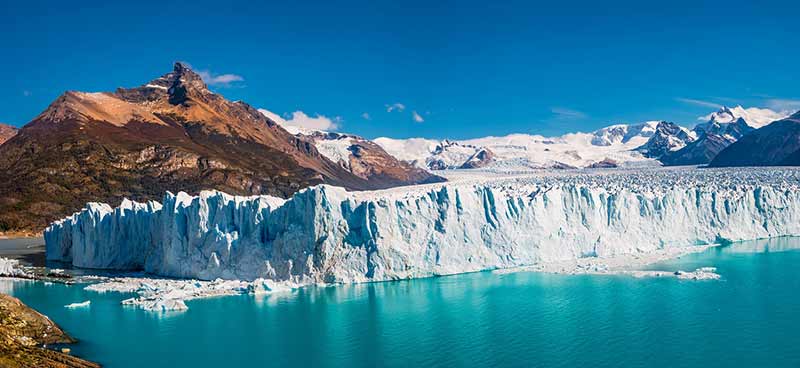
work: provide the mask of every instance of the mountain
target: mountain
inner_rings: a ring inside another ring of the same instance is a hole
[[[669,152],[661,157],[660,160],[665,166],[691,165],[699,165],[708,163],[720,152],[733,142],[722,135],[712,134],[708,134],[702,136],[695,141],[688,144],[683,148],[676,151]]]
[[[12,126],[0,123],[0,144],[2,144],[17,134],[18,129]]]
[[[793,166],[800,165],[800,111],[787,118],[777,121],[758,129],[746,135],[720,152],[711,162],[708,166],[717,167],[742,166]]]
[[[758,127],[763,127],[774,119],[778,120],[786,117],[788,113],[781,113],[766,109],[751,108],[745,109],[739,106],[733,108],[723,107],[718,111],[707,116],[708,120],[704,123],[698,124],[694,129],[695,134],[699,137],[696,141],[679,150],[670,152],[659,158],[666,165],[691,165],[706,164],[710,162],[725,148],[747,134],[753,131]]]
[[[161,197],[166,190],[196,192],[205,189],[216,189],[243,195],[260,194],[287,197],[298,190],[315,184],[326,183],[354,190],[373,189],[428,181],[432,175],[401,166],[384,169],[378,180],[354,174],[321,154],[312,141],[293,135],[246,103],[232,102],[209,90],[199,75],[181,63],[176,63],[172,71],[140,87],[100,93],[67,92],[60,96],[43,112],[22,128],[14,138],[0,146],[0,230],[19,229],[39,229],[52,220],[73,212],[89,201],[119,202],[123,197],[145,200]]]
[[[749,125],[754,128],[759,128],[767,125],[774,121],[783,119],[792,114],[788,111],[774,111],[769,109],[753,108],[743,108],[740,104],[732,108],[724,107],[717,111],[699,119],[706,121],[715,121],[719,123],[729,123],[741,117]]]
[[[466,140],[445,140],[441,141],[418,138],[403,139],[377,138],[375,142],[397,158],[419,166],[431,169],[450,169],[484,167],[510,170],[552,168],[608,167],[611,162],[619,166],[642,165],[658,165],[658,161],[646,157],[634,149],[643,145],[656,133],[659,122],[652,121],[633,125],[619,124],[600,129],[590,133],[572,133],[557,137],[546,137],[538,135],[514,134],[498,137],[493,136]]]
[[[661,157],[660,161],[665,165],[671,166],[678,165],[692,165],[707,164],[722,150],[746,134],[754,130],[743,118],[729,108],[723,107],[717,112],[709,115],[710,119],[706,122],[697,125],[693,130],[698,139],[677,150],[668,152]]]
[[[635,124],[634,125],[620,124],[614,125],[596,130],[593,134],[591,144],[597,146],[610,146],[619,143],[627,143],[636,138],[648,138],[655,134],[658,122],[645,122],[647,123]]]
[[[487,148],[481,148],[468,159],[458,168],[463,169],[472,169],[486,167],[492,164],[495,160],[495,156],[493,152]]]
[[[695,127],[694,131],[701,135],[710,134],[724,136],[729,140],[733,141],[737,140],[746,134],[754,130],[757,124],[750,125],[743,117],[735,117],[729,108],[723,107],[719,112],[712,114],[712,118],[707,122],[703,124],[699,124]]]
[[[661,121],[656,126],[655,131],[646,143],[635,149],[640,152],[646,157],[658,159],[668,153],[682,148],[696,139],[696,135],[687,129],[671,122]]]
[[[427,171],[400,160],[389,154],[380,146],[373,142],[362,137],[350,134],[332,132],[305,130],[296,130],[296,135],[312,142],[318,151],[324,156],[356,176],[369,181],[373,186],[387,187],[396,186],[398,182],[407,183],[427,183],[443,181],[444,179],[431,174]]]
[[[720,151],[754,129],[788,116],[787,112],[778,112],[767,109],[735,107],[724,107],[704,117],[704,121],[692,130],[667,121],[649,121],[637,124],[618,124],[605,127],[589,133],[571,133],[556,137],[525,134],[513,134],[497,137],[493,136],[463,140],[436,140],[420,138],[396,139],[383,137],[373,140],[389,153],[401,160],[420,167],[435,170],[474,168],[474,164],[467,161],[483,150],[480,167],[504,170],[519,170],[553,168],[600,168],[638,166],[705,164],[715,157]]]

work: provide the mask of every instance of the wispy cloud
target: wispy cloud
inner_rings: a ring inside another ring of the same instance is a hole
[[[425,121],[422,116],[417,113],[416,111],[412,111],[412,120],[413,118],[414,122],[421,123]]]
[[[389,104],[385,105],[386,107],[386,111],[389,112],[397,111],[400,112],[404,111],[406,108],[405,104],[399,103],[395,103],[393,104]]]
[[[27,90],[25,90],[22,92],[23,96],[28,97],[32,95],[31,91]]]
[[[197,73],[203,80],[207,84],[211,86],[222,87],[231,87],[236,86],[236,82],[242,82],[245,80],[241,75],[225,73],[227,74],[217,74],[207,70],[198,70]]]
[[[800,100],[794,99],[785,99],[773,98],[765,100],[765,104],[769,109],[781,111],[795,111],[800,110]]]
[[[361,117],[366,120],[371,120],[371,117],[369,113],[365,112],[361,114]]]
[[[684,103],[698,106],[707,107],[718,109],[722,107],[722,105],[720,104],[708,101],[696,99],[678,97],[674,100]]]
[[[584,119],[589,116],[585,113],[577,110],[561,107],[551,107],[551,113],[555,114],[555,118],[560,119],[569,119],[571,120]]]

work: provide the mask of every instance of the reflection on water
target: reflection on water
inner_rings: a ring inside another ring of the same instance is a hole
[[[45,266],[44,239],[42,238],[12,238],[10,239],[0,239],[0,257],[18,259],[25,264],[37,266]]]
[[[779,238],[762,239],[753,241],[739,242],[721,248],[721,251],[725,253],[753,253],[776,252],[782,252],[800,249],[800,242],[797,237],[777,237]]]

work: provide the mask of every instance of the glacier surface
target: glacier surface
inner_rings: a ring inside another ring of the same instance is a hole
[[[347,192],[341,188],[324,185],[304,189],[287,200],[266,196],[238,197],[215,191],[203,191],[197,196],[167,193],[161,203],[123,201],[119,208],[93,202],[80,212],[51,224],[45,231],[47,259],[86,268],[128,270],[142,270],[155,275],[206,280],[274,280],[302,284],[391,280],[516,267],[594,257],[611,257],[733,241],[800,234],[800,171],[793,169],[642,169],[638,170],[587,170],[531,173],[497,176],[476,172],[441,183],[365,192]]]

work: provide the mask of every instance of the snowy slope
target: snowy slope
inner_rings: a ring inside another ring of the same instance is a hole
[[[760,128],[774,121],[783,119],[791,115],[791,111],[782,111],[778,112],[768,109],[754,108],[746,108],[739,105],[732,108],[723,107],[718,111],[699,118],[701,120],[705,122],[713,121],[721,124],[734,122],[736,119],[741,118],[745,120],[747,124],[754,128]]]
[[[658,165],[657,161],[645,157],[634,149],[646,143],[655,132],[658,121],[629,125],[620,124],[604,128],[591,133],[572,133],[557,137],[546,137],[538,135],[518,134],[496,137],[492,136],[458,141],[445,141],[452,147],[454,142],[460,148],[467,147],[471,148],[470,152],[460,152],[452,149],[448,150],[449,167],[460,167],[464,162],[457,159],[467,159],[484,147],[494,154],[493,163],[488,166],[503,169],[531,169],[561,167],[587,167],[595,163],[608,159],[627,165]],[[430,169],[438,169],[427,164],[437,161],[437,156],[442,156],[436,149],[442,145],[439,141],[416,138],[404,140],[377,137],[374,141],[395,157]]]
[[[79,267],[115,269],[141,269],[158,275],[207,279],[218,278],[252,280],[259,278],[297,282],[355,282],[420,277],[526,265],[588,257],[651,252],[666,248],[785,235],[800,235],[800,172],[796,170],[644,170],[609,170],[593,174],[574,172],[488,178],[484,175],[452,179],[451,183],[422,185],[378,191],[349,193],[340,188],[322,185],[301,191],[286,201],[271,197],[236,197],[217,192],[204,192],[195,198],[183,193],[165,195],[162,205],[125,202],[116,210],[101,204],[89,204],[85,210],[49,226],[45,232],[47,259],[67,262]]]
[[[557,137],[546,137],[539,135],[515,134],[454,141],[450,140],[441,141],[421,138],[397,139],[383,137],[373,140],[389,153],[401,160],[409,162],[421,168],[440,170],[462,167],[467,159],[482,149],[488,149],[493,154],[492,161],[487,167],[514,170],[597,166],[604,162],[611,162],[623,166],[657,166],[661,157],[671,152],[677,151],[698,139],[707,130],[731,132],[736,134],[721,134],[730,141],[735,141],[744,130],[735,127],[738,119],[743,119],[749,126],[757,128],[786,117],[789,113],[757,108],[745,108],[737,106],[732,108],[723,107],[718,111],[700,118],[704,121],[693,130],[663,121],[649,121],[637,124],[616,124],[588,133],[572,133]]]

